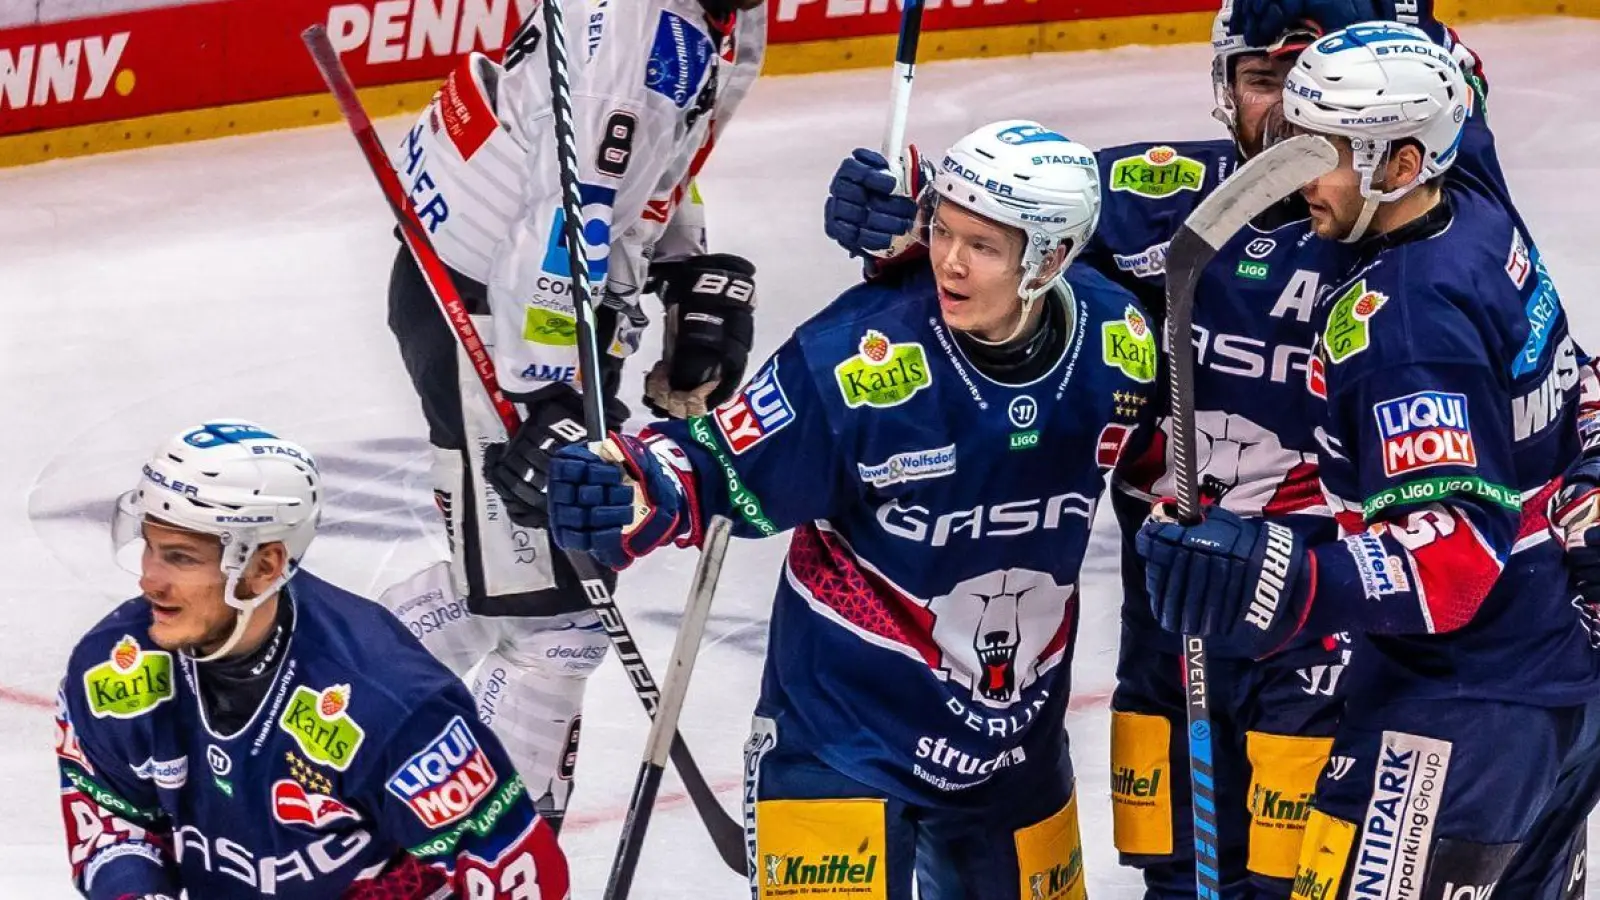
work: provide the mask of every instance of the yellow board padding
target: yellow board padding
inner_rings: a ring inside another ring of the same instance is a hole
[[[1318,810],[1313,810],[1306,824],[1305,836],[1293,885],[1291,900],[1333,900],[1338,896],[1344,874],[1357,832],[1355,824],[1330,816]]]
[[[1248,732],[1246,736],[1246,753],[1253,770],[1248,801],[1251,819],[1247,866],[1250,871],[1273,878],[1292,878],[1295,874],[1311,800],[1320,774],[1325,767],[1333,744],[1333,738],[1304,737]]]
[[[23,165],[47,160],[303,126],[343,122],[333,96],[323,93],[158,115],[0,137],[0,167]],[[421,110],[438,90],[443,78],[366,88],[358,91],[366,110],[374,118]]]
[[[1111,758],[1114,844],[1121,853],[1133,855],[1168,855],[1174,852],[1172,793],[1173,772],[1170,757],[1171,724],[1165,717],[1128,712],[1112,711]]]
[[[882,799],[829,799],[821,800],[763,800],[756,803],[756,873],[752,873],[758,888],[759,900],[781,900],[847,896],[853,900],[886,900],[888,875],[885,805]],[[911,873],[899,873],[901,877],[909,878]]]
[[[1059,811],[1043,821],[1019,830],[1015,834],[1020,879],[1019,896],[1033,900],[1088,900],[1075,790],[1065,806]]]
[[[84,155],[338,121],[335,102],[323,93],[172,113],[0,137],[0,168]],[[919,47],[919,61],[1007,56],[1043,52],[1069,52],[1138,44],[1149,45],[1208,41],[1211,12],[1056,21],[1037,24],[924,32]],[[770,45],[762,73],[769,75],[805,74],[840,69],[887,66],[893,58],[896,34]],[[1600,0],[1438,0],[1437,15],[1452,24],[1497,18],[1560,15],[1600,18]],[[436,91],[443,78],[366,88],[358,92],[373,118],[420,110]]]

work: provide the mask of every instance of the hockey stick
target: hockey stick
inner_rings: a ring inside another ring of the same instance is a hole
[[[323,26],[315,25],[303,32],[303,40],[338,104],[400,227],[401,235],[417,263],[434,298],[468,355],[478,376],[508,432],[513,435],[520,422],[518,412],[499,388],[492,360],[467,311],[395,171]],[[640,699],[649,714],[655,716],[660,693],[595,563],[583,553],[568,556]],[[723,809],[680,735],[674,735],[671,757],[724,862],[736,873],[744,873],[743,828]],[[598,379],[590,380],[586,371],[585,383],[599,385]]]
[[[1324,139],[1302,135],[1273,146],[1247,163],[1194,209],[1171,242],[1167,255],[1165,340],[1168,352],[1172,423],[1170,432],[1178,519],[1189,524],[1200,520],[1200,507],[1196,470],[1194,407],[1194,345],[1191,338],[1196,287],[1203,271],[1226,242],[1255,217],[1338,164],[1337,151]],[[1208,675],[1204,640],[1196,636],[1184,635],[1184,678],[1189,729],[1190,771],[1198,899],[1220,900],[1219,871]]]
[[[712,519],[706,530],[700,559],[664,682],[661,703],[647,739],[644,758],[638,773],[604,896],[605,900],[625,900],[629,892],[666,764],[672,736],[676,730],[718,582],[731,526],[729,519],[718,516]]]
[[[893,77],[893,97],[891,111],[882,149],[883,158],[889,162],[892,174],[903,180],[907,177],[900,170],[900,161],[904,143],[924,6],[923,0],[903,0],[902,16],[897,41]]]
[[[559,174],[564,196],[564,237],[570,265],[573,299],[577,318],[579,366],[585,388],[586,423],[591,441],[602,441],[606,435],[598,345],[595,332],[596,312],[583,238],[576,140],[561,0],[546,0],[543,5]],[[670,755],[725,864],[736,873],[745,874],[744,831],[721,807],[674,726]],[[621,654],[624,640],[632,647],[632,639],[606,590],[603,603],[590,594]],[[640,657],[634,682],[643,689],[640,678],[649,683],[647,707],[654,717],[659,693]],[[582,553],[568,555],[582,576],[585,568],[599,574],[594,562]],[[727,544],[702,549],[703,556],[715,552],[718,556],[707,565],[719,573]],[[609,610],[615,618],[615,628],[608,622],[604,611]],[[605,589],[597,576],[593,585]]]

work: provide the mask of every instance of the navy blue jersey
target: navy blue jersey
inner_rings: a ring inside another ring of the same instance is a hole
[[[1317,577],[1311,620],[1333,630],[1353,629],[1371,634],[1377,664],[1365,668],[1386,696],[1465,697],[1551,705],[1584,703],[1600,681],[1592,616],[1576,604],[1544,515],[1562,472],[1579,453],[1578,418],[1586,366],[1569,333],[1560,297],[1529,235],[1508,205],[1503,183],[1480,170],[1447,175],[1443,191],[1450,210],[1449,224],[1421,240],[1369,242],[1366,256],[1318,304],[1319,344],[1309,389],[1326,400],[1321,474],[1328,499],[1335,507],[1345,539],[1316,549]],[[1473,140],[1489,141],[1481,128]]]
[[[1334,526],[1318,482],[1314,415],[1309,414],[1302,393],[1314,337],[1313,314],[1324,272],[1340,271],[1350,252],[1342,245],[1310,240],[1310,223],[1303,206],[1292,200],[1230,238],[1204,271],[1197,286],[1194,312],[1196,465],[1203,496],[1245,516],[1290,517],[1314,539],[1333,537]],[[1159,317],[1165,306],[1166,247],[1191,210],[1241,165],[1232,140],[1164,144],[1142,143],[1110,148],[1098,153],[1105,202],[1101,222],[1083,259],[1140,294]],[[1142,455],[1119,472],[1118,488],[1145,501],[1176,492],[1165,438],[1171,421],[1162,415],[1160,431]],[[1177,652],[1177,637],[1161,632],[1140,592],[1130,592],[1122,610],[1129,640]]]
[[[737,534],[756,537],[795,528],[773,611],[761,704],[763,714],[778,719],[781,744],[806,748],[848,776],[909,802],[961,806],[997,771],[1034,762],[1053,766],[1062,745],[1068,669],[1077,618],[1077,581],[1096,505],[1108,472],[1135,438],[1156,378],[1156,338],[1132,296],[1085,267],[1075,267],[1046,301],[1066,305],[1066,346],[1053,367],[1020,387],[997,383],[973,365],[942,321],[931,269],[922,261],[849,291],[798,330],[735,397],[704,418],[652,425],[655,452],[677,460],[699,523],[716,514],[733,517]]]
[[[57,748],[70,860],[78,890],[94,900],[157,893],[205,898],[269,896],[305,900],[340,897],[401,870],[418,884],[451,885],[459,896],[521,896],[560,900],[567,895],[567,866],[497,738],[479,722],[467,688],[429,654],[387,610],[301,572],[291,579],[278,601],[293,603],[293,627],[267,696],[248,724],[230,736],[214,732],[197,697],[195,666],[188,658],[159,649],[150,637],[151,607],[141,598],[124,603],[93,628],[74,649],[59,697]]]

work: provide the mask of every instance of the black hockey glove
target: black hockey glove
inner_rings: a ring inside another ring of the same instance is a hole
[[[526,402],[528,417],[507,443],[490,444],[484,451],[484,477],[500,497],[511,520],[521,527],[548,529],[546,487],[551,456],[563,447],[587,440],[582,397],[570,384],[556,383],[535,391]],[[621,404],[607,404],[607,430],[619,427],[627,415],[619,414]]]
[[[645,402],[655,414],[679,419],[700,415],[731,397],[743,380],[753,336],[753,316],[755,304],[755,267],[745,258],[728,254],[709,254],[652,266],[646,290],[653,290],[662,300],[667,324],[662,358],[647,375]]]

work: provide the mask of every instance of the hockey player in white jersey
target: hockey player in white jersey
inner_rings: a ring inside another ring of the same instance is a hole
[[[565,28],[586,256],[600,311],[603,384],[581,387],[605,391],[608,426],[620,426],[628,410],[618,399],[623,359],[633,352],[648,320],[638,307],[641,293],[655,292],[666,310],[665,356],[647,376],[646,403],[659,414],[697,414],[727,398],[742,380],[753,331],[754,266],[738,256],[706,253],[702,212],[692,179],[761,66],[766,24],[760,0],[598,0],[566,4]],[[400,248],[389,283],[389,324],[422,405],[434,451],[432,481],[451,545],[451,559],[391,588],[384,599],[435,654],[462,675],[482,661],[472,686],[480,717],[498,732],[548,820],[559,826],[570,790],[584,684],[605,655],[608,640],[564,557],[549,544],[540,512],[491,486],[505,432],[407,250]],[[461,62],[396,149],[392,161],[492,353],[499,383],[514,401],[527,404],[527,427],[545,427],[549,412],[540,392],[578,381],[578,349],[554,126],[541,11],[536,8],[509,42],[502,63],[474,53]]]

